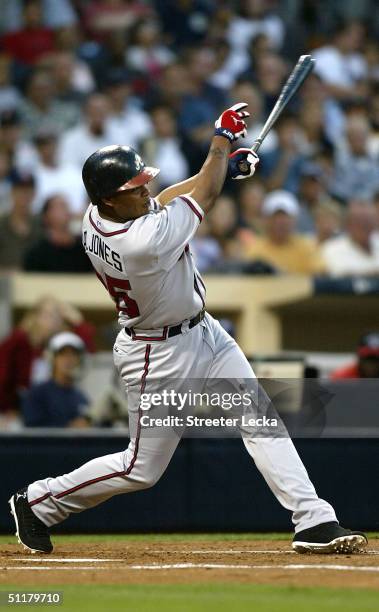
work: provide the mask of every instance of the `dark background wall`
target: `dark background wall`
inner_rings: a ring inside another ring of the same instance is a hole
[[[290,514],[281,507],[271,493],[239,439],[215,440],[184,439],[179,446],[165,474],[154,488],[133,494],[117,496],[100,506],[69,518],[66,522],[55,528],[56,532],[118,532],[141,531],[285,531],[291,529]],[[334,505],[341,523],[352,528],[379,530],[379,492],[378,488],[379,440],[373,439],[308,440],[296,440],[296,446],[320,495]],[[0,532],[8,533],[14,530],[7,501],[11,493],[36,479],[65,473],[94,457],[115,452],[123,448],[123,440],[119,438],[89,437],[62,438],[9,436],[0,440],[1,489],[0,506]]]

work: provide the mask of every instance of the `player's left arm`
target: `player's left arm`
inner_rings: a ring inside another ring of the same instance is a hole
[[[188,179],[169,187],[165,189],[156,196],[155,200],[163,207],[177,197],[183,195],[192,191],[196,184],[198,177],[198,173]]]
[[[255,167],[259,160],[257,155],[247,148],[240,148],[230,154],[228,163],[227,176],[230,178],[239,180],[249,178],[253,176],[255,171]],[[161,191],[155,199],[162,208],[177,197],[189,193],[194,190],[199,179],[199,173],[187,179]]]

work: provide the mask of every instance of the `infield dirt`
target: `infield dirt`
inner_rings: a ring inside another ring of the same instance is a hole
[[[0,585],[17,584],[21,586],[34,586],[54,584],[142,584],[245,583],[296,586],[349,587],[379,589],[379,540],[371,540],[366,553],[355,555],[299,555],[291,551],[289,541],[246,540],[210,541],[187,539],[171,541],[159,540],[150,541],[148,536],[138,541],[103,541],[98,543],[86,542],[84,535],[81,542],[58,542],[52,555],[31,554],[16,543],[2,545],[0,555]]]

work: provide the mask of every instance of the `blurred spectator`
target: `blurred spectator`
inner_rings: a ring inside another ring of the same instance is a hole
[[[364,35],[364,28],[362,24],[353,20],[340,25],[335,31],[332,43],[313,51],[312,54],[316,60],[315,71],[327,85],[329,93],[334,97],[338,99],[347,99],[361,95],[365,92],[358,85],[367,77],[367,66],[363,55],[361,51]]]
[[[304,157],[301,152],[301,134],[298,123],[297,118],[287,114],[280,117],[276,125],[276,130],[278,138],[278,143],[274,150],[261,154],[259,168],[260,176],[266,181],[268,190],[273,190],[281,188],[296,193],[298,188],[302,165],[304,162]]]
[[[203,47],[190,50],[187,57],[188,81],[189,91],[183,98],[181,107],[179,113],[179,126],[187,136],[203,150],[207,149],[213,130],[214,122],[217,117],[218,112],[226,105],[226,93],[221,89],[210,84],[209,80],[216,66],[215,54],[212,48],[208,47]]]
[[[243,181],[238,195],[238,199],[240,215],[240,227],[238,231],[239,238],[245,250],[254,243],[256,235],[263,233],[263,225],[262,208],[265,195],[265,190],[263,184],[255,176],[254,179]]]
[[[318,274],[324,272],[324,265],[315,241],[309,238],[300,235],[295,232],[296,222],[299,211],[299,206],[295,197],[290,192],[282,191],[274,191],[266,196],[263,205],[263,214],[265,218],[265,235],[257,236],[255,241],[247,251],[246,255],[251,260],[261,260],[276,267],[280,271],[295,274]]]
[[[301,175],[299,187],[299,192],[300,208],[297,223],[297,230],[301,233],[307,233],[311,234],[315,233],[315,225],[314,210],[322,201],[329,198],[325,190],[323,182],[322,170],[320,166],[313,162],[309,161],[304,163],[301,169]]]
[[[242,101],[246,102],[249,106],[250,116],[246,120],[248,131],[243,143],[238,146],[252,147],[259,134],[267,117],[263,117],[263,104],[262,97],[257,87],[256,87],[246,80],[239,79],[231,91],[231,100],[233,104]],[[276,130],[272,129],[263,142],[259,152],[260,156],[274,151],[278,144],[278,140]]]
[[[5,149],[0,148],[0,219],[3,214],[8,213],[11,207],[11,190],[10,169],[10,165],[8,156]]]
[[[236,206],[234,200],[230,197],[226,195],[220,195],[217,199],[213,208],[208,214],[208,219],[210,230],[210,235],[217,240],[221,248],[222,254],[222,259],[241,259],[243,252],[242,247],[238,237],[238,218]]]
[[[178,135],[175,115],[169,107],[165,106],[157,106],[151,112],[151,116],[153,124],[153,128],[151,136],[144,141],[140,148],[141,154],[145,162],[161,169],[157,179],[160,189],[182,181],[188,177],[189,173],[188,163],[184,154],[181,140]]]
[[[259,56],[256,68],[256,83],[261,92],[263,103],[264,115],[268,116],[275,104],[279,95],[288,70],[282,58],[274,52],[268,52]]]
[[[150,10],[148,6],[139,0],[90,0],[85,8],[84,15],[84,24],[87,30],[96,37],[100,37],[108,32],[112,33],[118,30],[124,31],[134,25],[138,19],[148,14]]]
[[[315,225],[316,237],[319,244],[323,243],[328,240],[338,236],[342,228],[343,215],[340,207],[334,200],[326,199],[316,206],[313,211],[313,216]]]
[[[110,111],[109,124],[110,128],[114,134],[118,134],[118,142],[126,143],[132,147],[137,148],[142,140],[150,135],[152,127],[149,115],[139,108],[135,100],[132,96],[132,87],[130,74],[124,69],[113,69],[108,75],[106,86],[106,91],[110,105]]]
[[[210,235],[209,223],[207,218],[204,218],[191,242],[191,251],[193,254],[198,270],[202,273],[221,263],[223,258],[221,246],[216,238]]]
[[[111,127],[110,120],[110,106],[107,97],[101,94],[94,93],[89,97],[83,110],[83,121],[76,126],[69,130],[61,137],[58,154],[60,162],[64,163],[69,160],[74,165],[81,171],[83,165],[86,159],[97,149],[113,144],[121,144],[125,134],[120,134]]]
[[[76,21],[76,15],[71,0],[42,0],[41,4],[43,23],[45,26],[53,29],[74,24]],[[24,0],[2,0],[3,19],[2,20],[6,30],[12,31],[20,29],[22,25],[23,19],[22,11]]]
[[[174,54],[165,46],[161,42],[161,35],[158,22],[152,19],[142,20],[133,27],[132,37],[126,53],[126,63],[128,67],[136,71],[142,72],[152,78],[158,77],[163,67],[172,62],[175,58]]]
[[[89,421],[87,417],[89,400],[76,385],[82,369],[85,356],[85,346],[80,337],[70,332],[62,332],[52,337],[49,342],[47,350],[51,366],[51,378],[47,381],[31,387],[24,395],[22,405],[22,412],[25,425],[31,427],[68,427],[79,428],[88,427]]]
[[[336,277],[360,275],[379,275],[379,242],[378,221],[375,208],[371,203],[355,200],[349,204],[346,217],[346,233],[326,241],[322,246],[322,251],[328,273]]]
[[[309,157],[313,156],[320,152],[324,146],[328,146],[331,144],[325,132],[325,125],[323,111],[323,106],[319,104],[318,100],[304,102],[302,105],[299,114],[301,133],[301,150],[303,154]]]
[[[36,193],[33,204],[33,212],[38,214],[41,210],[45,201],[57,194],[62,194],[65,198],[69,207],[72,216],[82,217],[87,200],[86,194],[82,180],[81,173],[79,169],[71,163],[69,158],[63,163],[58,163],[57,154],[57,134],[50,128],[42,128],[35,133],[34,142],[37,150],[39,159],[34,171],[34,175],[36,180]]]
[[[259,34],[265,34],[269,39],[274,48],[279,49],[282,45],[285,32],[283,23],[280,17],[269,10],[270,6],[268,0],[239,0],[239,14],[234,16],[231,20],[227,34],[228,40],[235,51],[241,54],[245,54],[249,44],[252,39]]]
[[[73,235],[70,229],[71,216],[68,203],[63,196],[55,195],[47,199],[42,210],[42,220],[45,232],[45,236],[35,243],[25,254],[23,269],[30,272],[59,273],[81,273],[93,271],[91,264],[82,246],[81,239]]]
[[[209,31],[211,25],[210,18],[216,7],[214,2],[207,0],[163,0],[154,0],[154,4],[157,12],[162,22],[164,32],[170,43],[177,49],[184,47],[194,46],[203,40]]]
[[[319,112],[316,111],[316,115],[317,121],[315,122],[309,112],[317,105],[322,112],[323,128],[323,132],[322,139],[329,143],[338,143],[343,134],[345,123],[345,118],[344,113],[339,103],[328,93],[326,84],[321,79],[314,71],[307,77],[297,95],[300,102],[300,109],[303,105],[308,108],[303,115],[303,122],[305,118],[305,129],[310,129],[311,141],[314,140],[313,132],[317,129],[318,133],[321,133],[319,123]]]
[[[93,90],[95,84],[90,72],[86,74],[80,73],[80,77],[84,80],[90,78],[89,82],[84,88],[82,83],[78,83],[75,78],[76,62],[74,54],[67,51],[60,51],[51,55],[50,62],[54,85],[54,95],[56,100],[70,104],[76,111],[77,116],[79,117],[82,105],[86,94]]]
[[[20,111],[24,129],[27,136],[33,136],[39,128],[43,125],[54,127],[60,134],[77,123],[79,119],[78,109],[76,105],[69,102],[58,101],[54,97],[53,82],[51,76],[48,71],[42,70],[36,70],[31,76],[29,80],[26,93],[26,97],[22,102],[20,106]]]
[[[371,155],[368,150],[368,143],[370,132],[370,128],[367,120],[363,117],[352,117],[348,122],[346,126],[346,138],[347,136],[346,148],[340,148],[336,155],[335,164],[335,174],[332,189],[333,194],[342,200],[346,200],[352,198],[365,198],[370,199],[379,188],[378,158]]]
[[[9,110],[15,110],[19,105],[22,98],[18,89],[14,86],[12,82],[11,67],[12,61],[10,56],[0,50],[0,113]]]
[[[33,176],[27,174],[15,173],[12,178],[11,201],[11,211],[0,218],[0,269],[21,269],[25,253],[31,246],[41,236],[41,229],[39,220],[32,215],[31,207],[35,192],[35,182]]]
[[[19,30],[5,34],[1,39],[2,46],[6,52],[19,61],[25,64],[34,64],[47,53],[53,50],[54,46],[54,32],[43,24],[41,0],[24,0],[22,4],[22,25]]]
[[[61,331],[68,330],[72,331],[82,338],[88,350],[94,351],[94,329],[92,325],[85,322],[80,312],[71,306],[50,296],[41,299],[36,304],[24,317],[19,324],[0,344],[0,412],[7,413],[9,421],[16,417],[20,408],[21,397],[30,384],[48,379],[48,370],[46,362],[43,358],[43,351],[51,336]]]
[[[357,348],[357,360],[353,363],[338,369],[331,373],[331,380],[366,378],[379,378],[379,332],[373,331],[366,334],[361,338]]]
[[[14,169],[23,172],[31,172],[37,162],[37,156],[35,150],[27,140],[23,137],[21,116],[15,111],[6,111],[0,115],[0,135],[2,148],[8,158],[10,169]]]

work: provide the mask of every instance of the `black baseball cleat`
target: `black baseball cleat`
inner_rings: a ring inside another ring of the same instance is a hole
[[[364,533],[343,528],[336,522],[326,522],[305,530],[296,533],[293,540],[292,547],[297,553],[332,554],[346,554],[359,553],[363,552],[368,542],[367,538]]]
[[[33,553],[39,552],[46,553],[51,553],[53,549],[47,526],[34,514],[27,500],[27,488],[25,487],[14,494],[9,500],[10,508],[16,524],[16,533],[19,543],[23,544],[24,548],[29,550]]]

